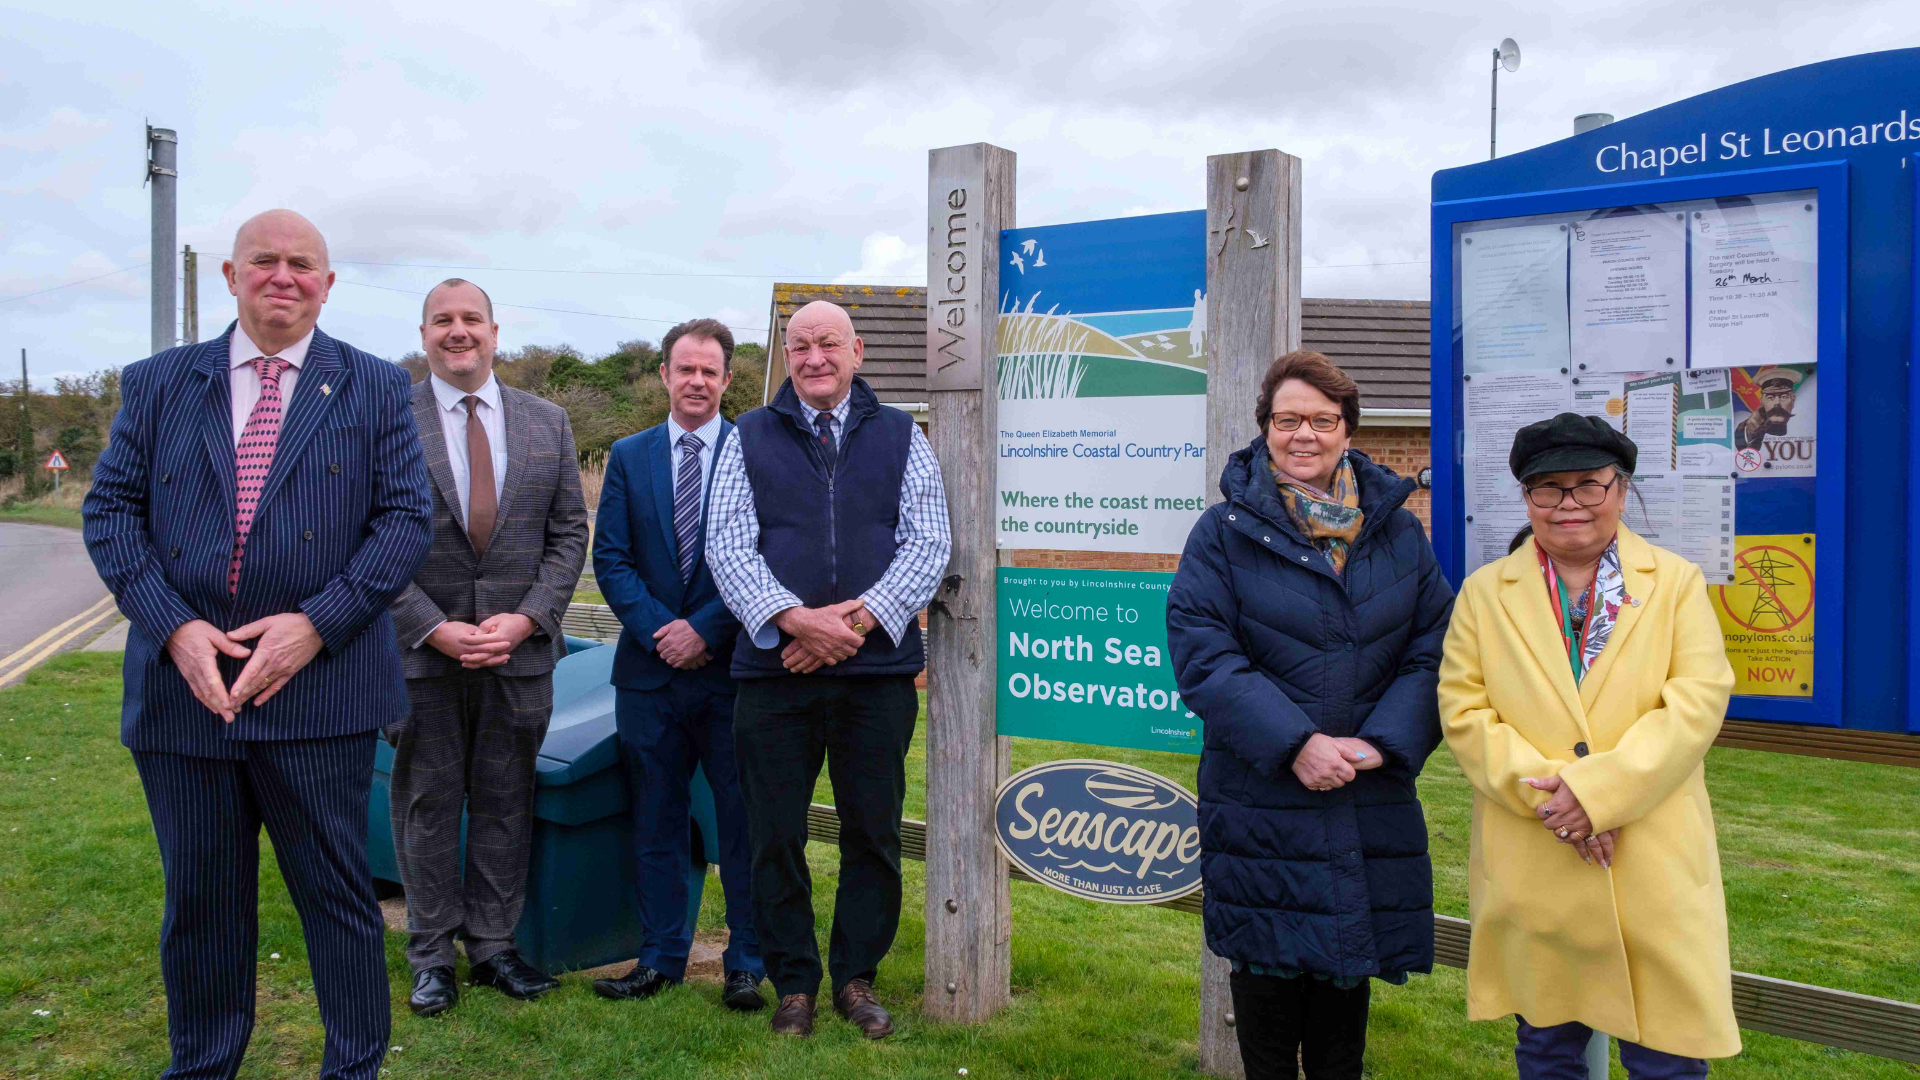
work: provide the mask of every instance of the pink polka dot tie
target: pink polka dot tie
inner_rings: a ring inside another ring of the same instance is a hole
[[[279,379],[289,363],[279,358],[258,357],[249,362],[258,370],[261,386],[260,395],[249,415],[236,448],[236,499],[235,542],[230,562],[229,577],[229,595],[237,593],[243,550],[251,530],[259,498],[274,457],[283,414]]]

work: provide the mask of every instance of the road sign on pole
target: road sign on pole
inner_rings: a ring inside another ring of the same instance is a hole
[[[69,469],[69,465],[63,455],[58,449],[53,449],[43,468],[53,471],[55,492],[59,491],[61,473]]]

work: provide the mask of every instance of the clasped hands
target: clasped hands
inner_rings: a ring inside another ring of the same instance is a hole
[[[1610,830],[1594,835],[1592,822],[1572,790],[1559,776],[1543,778],[1523,778],[1522,782],[1536,789],[1553,793],[1552,797],[1535,810],[1535,814],[1560,842],[1572,845],[1584,861],[1591,864],[1597,861],[1604,868],[1611,868],[1618,830]]]
[[[318,653],[324,643],[306,614],[293,612],[268,617],[224,633],[205,620],[193,619],[175,629],[165,644],[177,668],[182,672],[197,700],[230,724],[240,708],[251,700],[254,705],[264,704]],[[248,661],[230,688],[221,679],[217,659],[220,654]],[[239,643],[258,639],[251,649]]]
[[[1295,757],[1292,768],[1297,778],[1310,790],[1325,791],[1336,789],[1355,779],[1358,772],[1378,768],[1384,761],[1379,751],[1364,739],[1347,737],[1332,737],[1316,732],[1307,741]]]
[[[477,625],[451,620],[444,621],[429,634],[425,643],[446,655],[459,661],[464,669],[479,669],[503,665],[511,659],[512,650],[534,633],[537,625],[527,616],[516,613],[501,613],[488,618]]]
[[[877,627],[877,620],[867,608],[862,597],[819,608],[793,607],[782,610],[773,617],[774,624],[793,639],[782,652],[782,665],[792,674],[806,674],[849,658],[863,645],[866,634]]]

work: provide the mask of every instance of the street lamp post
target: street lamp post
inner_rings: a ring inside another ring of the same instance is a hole
[[[1520,50],[1513,38],[1505,38],[1492,52],[1489,161],[1497,157],[1497,102],[1498,74],[1503,67],[1509,72],[1516,71],[1520,64]]]

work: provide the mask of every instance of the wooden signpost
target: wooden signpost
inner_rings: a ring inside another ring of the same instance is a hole
[[[994,841],[994,795],[1009,769],[1009,740],[996,734],[995,530],[996,342],[1001,230],[1014,226],[1016,158],[1010,151],[980,143],[929,152],[927,345],[930,394],[930,443],[941,465],[953,535],[952,562],[928,610],[927,806],[925,1012],[932,1018],[971,1022],[987,1019],[1007,1003],[1010,993],[1010,901],[1006,864]]]
[[[1301,160],[1276,149],[1208,157],[1207,173],[1207,292],[1209,300],[1206,342],[1208,371],[1207,474],[1211,481],[1224,471],[1228,458],[1256,435],[1252,404],[1262,376],[1275,358],[1299,347],[1301,311],[1300,275]],[[1244,1077],[1234,1026],[1229,984],[1230,965],[1203,945],[1199,1061],[1203,1074],[1227,1077]],[[1216,484],[1207,484],[1209,505],[1221,498]]]
[[[1009,770],[1009,739],[996,734],[996,549],[997,341],[1001,270],[1000,231],[1015,226],[1016,155],[986,143],[932,150],[929,161],[927,347],[930,394],[930,441],[942,465],[955,544],[947,575],[929,609],[926,948],[925,1012],[941,1020],[982,1021],[1009,999],[1011,924],[1007,866],[993,839],[994,792]],[[1207,417],[1206,488],[1210,492],[1229,455],[1253,436],[1252,399],[1267,365],[1300,342],[1300,160],[1274,150],[1215,156],[1208,160],[1206,282]],[[1203,949],[1200,1065],[1211,1076],[1242,1076],[1228,993],[1228,965]]]

